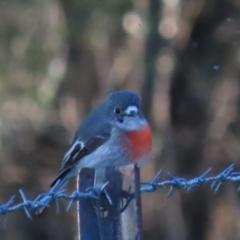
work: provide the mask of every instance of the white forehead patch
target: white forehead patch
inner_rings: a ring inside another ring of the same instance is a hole
[[[138,108],[135,106],[128,106],[126,110],[125,111],[126,114],[130,115],[132,113],[138,113]]]

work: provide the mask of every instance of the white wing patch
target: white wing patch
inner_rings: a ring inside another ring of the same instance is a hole
[[[64,156],[62,164],[65,164],[69,159],[71,155],[71,154],[77,145],[80,145],[80,150],[82,150],[85,146],[84,142],[78,139],[72,144],[72,145],[70,149],[68,150]],[[76,154],[79,154],[77,153],[73,156],[74,158]]]
[[[128,106],[126,110],[125,111],[126,114],[130,115],[132,113],[136,113],[134,114],[138,113],[138,108],[135,106]]]

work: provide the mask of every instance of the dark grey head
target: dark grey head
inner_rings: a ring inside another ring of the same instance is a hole
[[[134,130],[138,129],[142,127],[146,124],[146,121],[143,116],[140,108],[141,102],[141,100],[139,96],[135,93],[130,91],[123,90],[121,91],[116,91],[109,94],[107,98],[105,103],[109,113],[110,113],[111,124],[112,124],[120,128],[127,130]]]

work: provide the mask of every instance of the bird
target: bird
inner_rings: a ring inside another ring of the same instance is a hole
[[[51,185],[50,192],[56,192],[62,189],[67,184],[70,179],[77,177],[80,170],[85,167],[91,168],[95,168],[97,182],[104,182],[105,178],[105,166],[123,166],[129,164],[137,164],[141,167],[150,156],[152,145],[152,134],[151,129],[141,110],[141,98],[137,93],[127,90],[112,91],[101,104],[89,114],[80,124],[77,129],[71,144],[70,145],[63,158],[61,167],[57,176]]]

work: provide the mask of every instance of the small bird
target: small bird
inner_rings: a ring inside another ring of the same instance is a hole
[[[140,108],[141,100],[137,94],[130,91],[122,90],[110,93],[104,101],[84,119],[78,128],[71,144],[63,159],[59,173],[51,185],[51,189],[50,192],[56,192],[62,188],[71,178],[77,177],[78,174],[81,168],[86,167],[95,168],[96,174],[97,182],[104,182],[105,176],[105,166],[121,166],[129,164],[136,163],[141,166],[148,157],[151,151],[152,143],[152,136],[150,127],[143,115]]]

